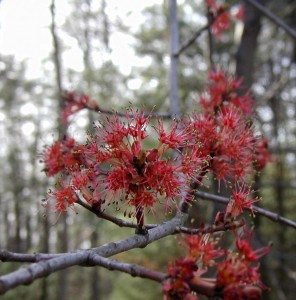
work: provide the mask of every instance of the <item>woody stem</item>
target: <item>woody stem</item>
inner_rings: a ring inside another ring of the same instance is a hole
[[[144,210],[143,206],[139,205],[137,205],[136,208],[136,217],[137,223],[136,234],[140,234],[145,235],[147,233],[147,229],[145,228],[144,219]]]

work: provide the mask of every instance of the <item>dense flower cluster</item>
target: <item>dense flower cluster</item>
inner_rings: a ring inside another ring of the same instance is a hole
[[[233,194],[228,203],[224,212],[219,212],[216,218],[217,225],[232,221],[240,216],[246,208],[252,211],[252,204],[260,200],[252,197],[252,189],[246,184],[248,175],[260,170],[270,161],[266,140],[256,136],[252,127],[251,117],[253,112],[254,102],[248,94],[242,95],[237,94],[242,81],[230,77],[220,70],[210,74],[210,83],[208,91],[200,100],[203,109],[201,113],[191,116],[185,126],[191,131],[194,143],[201,143],[199,151],[202,155],[209,157],[207,168],[213,174],[216,179],[234,182]],[[199,235],[193,235],[186,238],[184,243],[188,253],[185,257],[176,261],[175,265],[171,265],[168,270],[168,278],[163,284],[164,299],[197,299],[197,293],[226,300],[235,299],[260,299],[262,291],[265,287],[260,280],[259,265],[258,260],[269,251],[270,247],[264,247],[253,251],[252,244],[253,232],[244,228],[240,235],[234,229],[234,234],[237,251],[231,251],[219,247],[219,239],[214,239],[213,234]],[[203,277],[209,268],[216,271],[216,279]]]
[[[208,234],[191,235],[185,239],[185,247],[188,251],[186,256],[178,260],[168,268],[168,278],[163,282],[164,300],[198,299],[197,294],[201,293],[213,297],[218,297],[224,300],[260,299],[262,290],[266,288],[261,281],[260,277],[258,260],[270,250],[270,247],[263,247],[253,251],[252,244],[253,232],[249,230],[244,229],[239,235],[235,230],[234,235],[236,239],[236,250],[232,251],[219,247],[219,240],[213,238]],[[210,278],[204,277],[207,272],[210,266],[212,273],[215,269],[216,278]]]
[[[185,126],[191,131],[194,143],[201,143],[200,151],[202,151],[203,155],[211,157],[209,165],[209,169],[218,180],[225,180],[229,179],[240,180],[244,180],[247,175],[254,172],[254,163],[255,161],[257,170],[261,170],[270,159],[267,149],[267,144],[264,145],[263,140],[255,135],[250,119],[253,112],[254,101],[248,94],[240,95],[236,92],[240,86],[241,82],[228,76],[222,71],[211,72],[209,77],[210,83],[208,91],[200,100],[203,109],[202,113],[193,115],[187,122]]]
[[[75,140],[72,138],[66,137],[60,141],[56,141],[52,146],[48,147],[44,150],[43,156],[43,160],[45,164],[45,171],[47,176],[53,176],[61,172],[66,171],[70,172],[74,171],[78,169],[82,163],[82,158],[80,148],[80,146],[77,146]]]
[[[68,186],[83,197],[90,204],[99,207],[112,203],[136,209],[128,212],[129,216],[135,215],[139,222],[143,216],[143,208],[153,209],[156,202],[162,202],[169,209],[172,202],[176,200],[189,183],[197,178],[202,168],[206,165],[207,157],[203,157],[199,150],[200,145],[198,144],[187,147],[188,142],[191,138],[190,130],[179,127],[179,122],[175,121],[169,129],[165,130],[164,125],[160,120],[154,127],[154,134],[158,134],[157,144],[152,148],[146,148],[145,143],[148,136],[148,127],[151,117],[146,117],[143,112],[138,112],[130,109],[126,114],[125,121],[114,115],[110,117],[103,117],[99,124],[95,126],[96,134],[89,136],[86,145],[76,145],[73,139],[67,138],[47,148],[44,154],[44,159],[47,175],[51,176],[61,172],[68,176]],[[173,150],[183,149],[182,157],[172,158]],[[64,211],[68,202],[57,204],[56,209]],[[57,201],[64,201],[62,197],[57,197]]]
[[[127,111],[125,117],[121,118],[116,114],[110,117],[102,117],[100,121],[95,127],[96,133],[88,138],[87,144],[77,145],[73,138],[67,137],[46,148],[43,155],[46,174],[52,176],[59,174],[63,175],[63,187],[69,192],[69,188],[91,205],[95,205],[100,210],[112,203],[124,208],[125,213],[130,216],[136,216],[138,222],[142,221],[144,209],[153,210],[156,203],[160,202],[164,204],[167,209],[171,209],[171,204],[182,197],[186,201],[190,200],[190,183],[199,183],[207,172],[212,172],[215,178],[219,180],[238,180],[244,182],[247,175],[257,170],[262,169],[269,160],[266,141],[255,136],[250,120],[253,109],[253,101],[248,94],[238,95],[237,91],[241,82],[227,75],[223,71],[210,72],[210,84],[207,92],[200,99],[203,111],[199,114],[194,114],[181,121],[173,121],[167,129],[164,122],[160,120],[151,127],[151,116],[146,116],[144,112],[131,109]],[[74,93],[67,93],[65,116],[84,107],[96,105],[85,95],[78,96]],[[249,208],[254,201],[246,200],[245,188],[235,195],[227,208],[233,217],[238,216],[244,208]],[[59,203],[55,206],[58,211],[65,211],[68,204],[73,206],[73,201],[64,201],[65,197],[55,197]],[[148,147],[148,140],[154,137],[153,147]],[[61,186],[58,195],[63,192]]]
[[[239,8],[238,12],[234,14],[229,10],[227,5],[225,1],[217,0],[206,0],[207,5],[209,10],[210,17],[214,19],[214,21],[211,27],[211,29],[215,36],[219,37],[222,33],[230,28],[232,21],[234,18],[238,19],[242,19],[243,13],[242,7]]]

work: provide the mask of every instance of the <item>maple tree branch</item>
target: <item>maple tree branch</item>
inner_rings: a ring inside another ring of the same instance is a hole
[[[74,252],[55,254],[35,254],[31,255],[11,253],[6,251],[0,251],[0,259],[7,262],[9,259],[16,261],[17,257],[22,262],[35,261],[28,266],[19,269],[6,275],[0,276],[0,295],[15,287],[24,284],[30,284],[34,281],[39,278],[45,277],[53,273],[75,265],[89,265],[91,261],[89,261],[90,255],[96,254],[105,257],[107,257],[136,248],[144,248],[149,244],[157,240],[172,234],[184,223],[188,216],[185,214],[178,213],[177,216],[170,220],[151,229],[144,235],[135,235],[125,239],[115,242],[111,242],[98,247],[84,250],[78,250]]]
[[[126,117],[127,115],[131,117],[133,117],[133,115],[131,114],[120,112],[112,110],[103,109],[99,106],[95,107],[96,108],[89,106],[86,105],[85,108],[92,111],[108,115],[113,115],[115,114],[121,117]],[[146,117],[151,116],[152,118],[156,118],[171,119],[171,113],[169,112],[157,112],[149,113],[147,112],[143,115]]]
[[[115,224],[120,227],[135,228],[137,228],[137,224],[131,223],[133,222],[124,221],[124,220],[105,213],[99,210],[92,206],[91,206],[79,199],[76,203],[80,205],[97,216],[99,218],[107,220]],[[156,225],[156,224],[154,225],[146,228],[152,228],[158,225]]]
[[[131,264],[118,261],[119,260],[110,259],[97,255],[91,254],[89,258],[89,262],[106,268],[107,269],[120,271],[129,274],[134,277],[139,277],[162,283],[169,276],[165,273],[152,270],[144,267],[137,264]],[[215,296],[215,280],[208,278],[196,278],[189,283],[189,284],[193,291],[204,295],[211,296]]]
[[[192,35],[187,41],[182,44],[178,50],[174,55],[177,57],[179,57],[182,53],[183,52],[193,44],[196,40],[204,31],[208,31],[221,14],[222,14],[227,10],[230,8],[224,7],[225,8],[217,12],[217,15],[213,16],[213,15],[208,13],[208,22],[198,30],[194,33]]]
[[[246,2],[254,7],[258,10],[269,19],[281,28],[285,30],[292,38],[296,39],[296,31],[279,18],[273,13],[261,4],[255,0],[245,0],[245,2]]]
[[[248,210],[257,215],[260,215],[265,217],[273,221],[273,222],[277,222],[291,227],[296,229],[296,222],[286,218],[278,214],[264,209],[257,206],[252,205]],[[223,204],[227,204],[229,200],[228,198],[217,195],[215,195],[208,193],[199,191],[195,191],[195,195],[202,199],[207,200],[218,202]]]
[[[178,50],[174,55],[177,57],[179,57],[182,53],[183,52],[193,44],[196,40],[204,31],[208,30],[213,23],[215,21],[211,21],[213,22],[210,22],[201,27],[200,29],[193,34],[192,35],[187,41],[182,44]]]
[[[0,249],[0,261],[5,262],[21,262],[34,263],[48,260],[56,258],[69,253],[51,253],[53,254],[45,253],[35,253],[31,254],[19,253],[12,252],[4,249]],[[170,234],[177,234],[181,233],[190,234],[199,234],[197,233],[205,234],[209,233],[220,232],[230,230],[234,228],[240,227],[245,225],[245,222],[242,220],[238,221],[230,222],[216,226],[211,226],[204,228],[197,229],[195,228],[190,228],[183,226],[176,226],[175,231]],[[158,225],[152,224],[147,224],[147,227],[154,226],[153,229]],[[92,249],[100,253],[100,247]],[[86,250],[77,250],[72,253],[79,251],[88,251]],[[136,228],[136,224],[134,224],[134,228]],[[106,245],[103,246],[106,247]]]
[[[0,294],[3,294],[9,290],[15,287],[23,284],[26,285],[30,284],[34,281],[39,278],[46,277],[53,273],[75,265],[78,265],[88,260],[87,259],[89,254],[87,251],[80,251],[82,252],[64,254],[54,258],[47,260],[40,261],[21,268],[17,270],[6,275],[0,276]]]
[[[64,253],[56,253],[52,254],[46,253],[35,253],[31,254],[19,253],[12,252],[4,249],[0,249],[0,261],[5,262],[29,262],[33,263],[34,262],[38,262],[43,260],[47,260],[55,258],[60,256]]]
[[[227,230],[232,230],[235,228],[241,227],[245,225],[245,221],[241,220],[237,220],[239,221],[228,222],[215,226],[217,225],[215,225],[204,228],[197,229],[193,228],[190,228],[182,226],[178,229],[178,233],[195,234],[200,234],[198,233],[204,234],[211,233],[229,231]]]
[[[165,273],[160,272],[151,270],[143,267],[137,264],[131,264],[118,261],[118,260],[106,258],[93,253],[92,253],[89,258],[89,262],[95,265],[98,265],[103,267],[109,270],[115,270],[130,274],[131,276],[135,277],[139,277],[149,279],[154,281],[161,282],[165,279],[166,275]]]
[[[178,213],[174,218],[157,226],[157,227],[150,229],[147,234],[143,235],[137,234],[131,237],[115,242],[111,242],[96,248],[92,248],[96,253],[102,256],[107,257],[132,249],[137,248],[144,248],[149,244],[157,240],[167,236],[175,233],[175,232],[184,222],[188,218],[187,214]]]

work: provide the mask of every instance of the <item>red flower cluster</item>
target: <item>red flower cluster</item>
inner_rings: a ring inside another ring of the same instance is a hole
[[[72,115],[85,108],[90,108],[94,110],[98,110],[98,106],[95,101],[91,100],[88,96],[83,94],[79,95],[77,93],[73,92],[66,92],[63,96],[64,106],[64,110],[63,108],[61,119],[66,123],[68,123],[69,117]]]
[[[233,78],[221,70],[215,71],[212,70],[209,75],[209,80],[210,82],[207,95],[201,97],[201,103],[205,111],[210,114],[216,111],[221,107],[233,106],[237,108],[247,117],[252,116],[253,112],[254,105],[254,101],[247,92],[245,95],[239,95],[237,92],[240,87],[242,83],[242,80]]]
[[[214,21],[211,27],[212,32],[218,37],[224,32],[230,28],[232,21],[233,17],[237,18],[238,19],[242,19],[243,12],[241,7],[237,14],[232,15],[224,1],[214,0],[206,0],[206,1],[209,11],[210,16],[214,19]]]
[[[192,147],[190,151],[185,150],[183,159],[174,159],[170,158],[173,150],[185,147],[190,137],[190,133],[185,129],[179,128],[177,121],[166,131],[162,122],[159,121],[155,129],[159,137],[155,147],[148,149],[144,146],[148,135],[150,118],[131,109],[126,115],[126,122],[124,122],[117,116],[108,117],[104,118],[96,128],[97,134],[89,138],[85,152],[87,160],[94,162],[92,167],[97,176],[97,180],[94,193],[96,199],[104,200],[107,204],[116,201],[124,201],[124,203],[136,208],[136,216],[139,209],[146,207],[153,208],[154,204],[162,199],[165,205],[169,207],[172,200],[178,198],[183,187],[199,172],[203,162],[203,158],[197,155],[197,151],[193,151],[199,146]],[[103,166],[108,166],[108,168],[103,169]]]
[[[257,166],[263,166],[270,159],[266,152],[262,152],[262,142],[259,138],[255,136],[251,123],[250,118],[253,111],[254,102],[252,98],[247,94],[241,96],[236,92],[240,86],[241,82],[230,77],[221,71],[210,72],[210,84],[208,93],[199,100],[203,109],[203,113],[194,115],[190,118],[185,126],[191,131],[193,137],[192,141],[196,143],[201,143],[200,151],[206,156],[210,157],[209,164],[209,169],[219,181],[228,179],[243,180],[246,176],[254,171],[253,163],[258,160]]]
[[[197,265],[193,259],[189,258],[184,258],[176,261],[174,265],[170,266],[168,269],[168,273],[169,279],[163,282],[163,286],[164,300],[184,300],[182,299],[191,300],[198,300],[197,296],[193,295],[190,286],[190,282],[194,277],[198,269]]]
[[[85,145],[76,145],[74,139],[68,138],[57,142],[45,150],[43,154],[46,174],[52,176],[61,173],[68,177],[69,186],[91,204],[100,207],[104,204],[108,205],[114,202],[126,207],[125,212],[130,216],[137,216],[138,223],[142,218],[144,208],[153,209],[156,203],[161,202],[170,210],[173,201],[185,195],[192,195],[189,190],[191,181],[199,184],[207,171],[211,171],[218,180],[226,180],[231,179],[244,181],[246,176],[254,171],[254,165],[257,170],[263,167],[269,158],[267,153],[266,142],[257,138],[254,134],[249,118],[252,112],[253,101],[248,94],[240,96],[236,92],[241,82],[228,76],[222,71],[210,73],[209,92],[200,99],[204,112],[200,115],[194,115],[182,121],[173,121],[168,130],[162,121],[158,121],[156,125],[150,126],[150,117],[131,109],[126,112],[125,121],[116,114],[110,117],[103,117],[99,124],[95,127],[96,134],[90,137]],[[74,93],[68,93],[67,97],[70,107],[75,103],[80,107],[87,105],[91,105],[88,96],[78,96]],[[227,207],[235,218],[248,205],[248,201],[235,201],[235,205]],[[147,147],[148,137],[154,137],[156,132],[157,137],[153,147]],[[177,157],[173,158],[173,152],[183,152]],[[246,195],[241,195],[244,200]]]
[[[207,295],[213,297],[218,297],[224,300],[229,300],[260,299],[262,290],[266,288],[262,283],[260,279],[258,259],[269,252],[270,247],[263,247],[253,251],[251,244],[253,236],[253,232],[244,228],[241,234],[234,233],[236,240],[237,251],[232,251],[219,247],[217,239],[213,239],[210,234],[205,234],[193,235],[185,238],[185,247],[188,251],[187,256],[176,261],[174,265],[169,266],[168,271],[168,277],[163,284],[164,300],[178,299],[198,299],[194,293]],[[216,271],[216,278],[212,279],[203,277],[209,266]]]
[[[60,172],[65,171],[71,172],[77,170],[82,163],[82,158],[80,150],[80,147],[75,144],[75,139],[66,137],[62,141],[57,141],[51,146],[46,148],[43,153],[43,160],[45,164],[45,171],[47,176],[54,176]]]
[[[223,299],[227,300],[238,299],[261,299],[262,290],[267,289],[260,279],[258,260],[270,251],[270,246],[253,250],[251,245],[254,234],[254,232],[245,228],[244,228],[240,235],[236,235],[236,245],[238,252],[234,253],[230,252],[224,261],[218,264],[217,270],[217,281],[216,285],[217,289],[222,291],[223,295]]]
[[[52,194],[50,194],[50,197],[52,197],[56,200],[55,209],[60,212],[64,212],[66,211],[68,207],[74,209],[74,205],[78,198],[78,197],[74,190],[69,186],[68,185],[64,186],[63,183],[60,183],[60,187],[56,188]]]
[[[89,138],[85,145],[75,145],[73,138],[56,143],[45,151],[44,156],[47,175],[51,176],[63,171],[69,178],[69,184],[73,189],[82,194],[85,200],[99,208],[103,203],[107,205],[114,202],[136,209],[128,212],[128,215],[137,215],[138,222],[143,216],[143,208],[153,209],[154,204],[161,201],[169,210],[172,201],[176,200],[189,182],[197,178],[205,160],[199,153],[199,144],[187,147],[188,142],[191,138],[190,132],[186,128],[182,128],[176,120],[168,130],[164,130],[164,125],[160,120],[153,130],[158,134],[158,141],[153,148],[147,149],[145,144],[148,134],[150,118],[145,116],[143,112],[129,110],[126,115],[125,122],[116,115],[104,118],[95,128],[97,133]],[[171,158],[175,149],[184,149],[182,158]]]
[[[233,191],[233,194],[228,203],[226,209],[226,216],[224,216],[228,219],[232,219],[237,217],[241,215],[245,209],[252,209],[252,204],[261,200],[258,198],[253,199],[249,199],[251,194],[251,189],[244,184],[242,186],[238,188]]]

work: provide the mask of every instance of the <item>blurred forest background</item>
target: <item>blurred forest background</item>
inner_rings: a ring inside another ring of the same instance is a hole
[[[54,182],[45,177],[39,159],[44,145],[52,143],[59,135],[60,91],[73,89],[90,95],[101,108],[108,110],[120,110],[130,104],[139,107],[144,104],[147,110],[169,111],[169,91],[170,45],[168,0],[144,2],[135,20],[133,3],[143,1],[116,1],[126,3],[123,11],[114,1],[100,0],[68,0],[66,11],[59,2],[49,1],[47,7],[51,20],[47,28],[49,54],[39,62],[38,77],[32,75],[32,59],[20,60],[13,54],[3,54],[0,47],[0,201],[0,248],[24,253],[67,251],[95,246],[127,236],[133,232],[128,229],[121,230],[106,221],[94,218],[90,213],[82,211],[61,216],[56,224],[53,216],[45,216],[41,201]],[[220,66],[229,72],[245,78],[245,88],[250,88],[256,100],[257,128],[269,140],[269,147],[274,156],[273,161],[256,180],[255,185],[263,199],[260,206],[296,221],[296,41],[281,28],[248,4],[245,16],[245,32],[243,21],[236,21],[231,28],[217,39],[207,30],[179,58],[179,95],[183,113],[197,109],[196,98],[204,90],[209,69],[214,66]],[[75,267],[40,280],[30,286],[17,288],[2,297],[7,300],[21,298],[35,300],[59,299],[122,300],[128,299],[147,300],[161,299],[161,286],[144,279],[133,278],[128,275],[97,268],[83,268]],[[294,230],[262,218],[255,218],[258,235],[256,241],[259,247],[272,242],[274,246],[269,255],[262,261],[263,281],[273,289],[263,299],[293,300],[296,292],[296,238]],[[126,260],[165,271],[168,260],[180,251],[174,236],[154,243],[145,249],[135,250],[122,254]],[[179,0],[178,7],[180,42],[185,41],[207,22],[207,10],[203,0]],[[296,4],[294,0],[270,1],[260,1],[290,27],[296,29]],[[77,139],[83,141],[97,115],[82,110],[72,121],[68,132]],[[213,209],[211,202],[205,202],[197,212],[199,221],[205,221],[210,218]],[[0,275],[20,267],[15,263],[0,263]],[[228,1],[234,13],[241,1]],[[0,12],[10,0],[1,0]],[[19,30],[21,35],[22,22],[29,20],[19,20]],[[0,18],[0,33],[5,24]],[[123,51],[129,46],[129,56]]]

